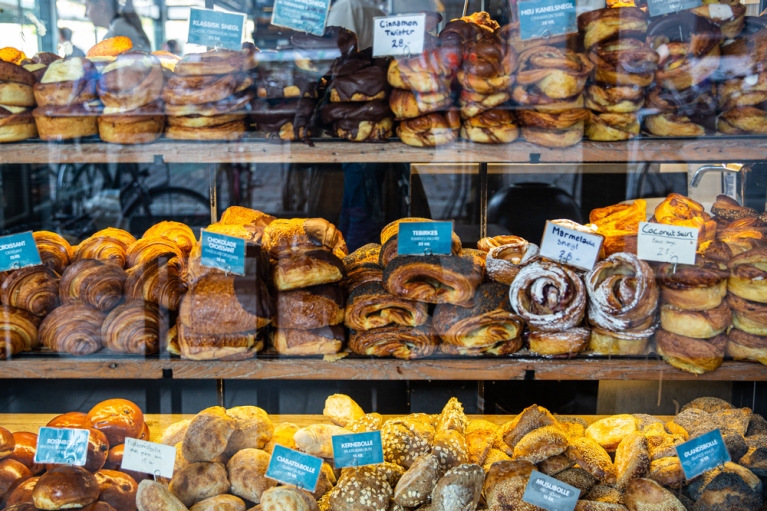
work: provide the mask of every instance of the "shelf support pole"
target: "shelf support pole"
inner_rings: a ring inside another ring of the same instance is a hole
[[[479,184],[480,202],[479,206],[480,216],[480,233],[479,238],[481,239],[487,236],[487,223],[488,179],[488,164],[485,162],[479,164]]]
[[[218,222],[217,205],[217,174],[218,166],[215,162],[208,165],[209,183],[210,211],[211,224]]]

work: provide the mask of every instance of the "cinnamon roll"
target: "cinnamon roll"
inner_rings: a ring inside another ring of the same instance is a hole
[[[168,330],[167,325],[158,305],[140,299],[126,302],[116,307],[107,315],[101,328],[101,334],[103,343],[106,348],[115,352],[142,355],[159,353],[161,336]]]
[[[381,357],[391,356],[400,359],[409,360],[428,357],[433,354],[439,343],[439,338],[431,325],[426,324],[418,327],[390,326],[363,331],[352,330],[350,334],[349,347],[352,352],[362,355]]]
[[[529,348],[532,353],[546,357],[565,357],[569,358],[586,349],[589,343],[590,332],[589,328],[575,327],[568,330],[559,332],[548,332],[539,330],[531,331],[528,337]]]
[[[40,317],[44,317],[59,306],[59,276],[52,270],[45,266],[30,266],[9,272],[0,286],[0,303],[25,310]]]
[[[449,90],[427,93],[420,93],[408,90],[398,89],[393,89],[389,98],[389,105],[397,121],[398,120],[416,118],[431,113],[445,110],[453,105],[453,99]]]
[[[168,259],[168,255],[158,257],[132,267],[127,272],[127,277],[124,287],[124,293],[127,300],[144,300],[158,305],[164,309],[172,311],[177,310],[182,299],[187,290],[187,286],[182,277],[179,270],[180,264],[175,262],[175,257]]]
[[[522,136],[528,141],[546,147],[566,147],[574,145],[581,141],[584,133],[585,122],[589,117],[589,111],[584,109],[576,109],[556,114],[546,113],[529,110],[521,110],[517,113],[522,129]]]
[[[87,355],[98,351],[103,347],[101,339],[101,327],[107,315],[83,303],[72,303],[58,308],[47,316],[40,325],[39,335],[42,344],[54,352],[67,353],[74,355]]]
[[[0,361],[9,358],[21,352],[30,351],[39,346],[38,329],[40,318],[25,310],[7,305],[0,305]]]
[[[603,84],[617,86],[647,87],[652,83],[659,59],[658,54],[646,43],[636,39],[626,39],[622,38],[615,41],[604,42],[592,48],[588,56],[594,67],[593,81]]]
[[[388,68],[387,77],[389,83],[392,87],[426,93],[438,92],[449,90],[453,70],[450,62],[442,57],[438,50],[426,48],[420,56],[408,58],[396,58],[392,60]]]
[[[540,112],[556,114],[566,112],[571,110],[583,108],[585,103],[583,94],[579,93],[571,97],[562,99],[553,99],[540,92],[534,85],[530,86],[526,86],[516,85],[512,90],[511,96],[514,102],[524,107]]]
[[[570,50],[562,49],[551,46],[537,46],[529,49],[521,53],[518,60],[517,83],[524,86],[536,85],[539,90],[549,98],[560,99],[569,98],[583,91],[586,81],[593,68],[593,64],[589,61],[585,54],[575,53]]]
[[[188,255],[196,243],[196,238],[194,233],[190,227],[180,222],[170,221],[161,221],[148,229],[141,238],[147,238],[160,237],[172,242],[180,248],[184,255]],[[224,217],[222,214],[222,222]]]
[[[477,41],[471,41],[465,46],[462,65],[457,74],[457,78],[463,89],[486,95],[507,91],[514,82],[514,72],[516,68],[518,55],[512,46],[504,44],[498,37],[492,36],[483,38]]]
[[[669,263],[662,264],[658,269],[658,278],[661,288],[663,302],[684,310],[706,310],[715,308],[719,306],[727,293],[729,272],[726,265],[698,256],[695,265],[676,265]]]
[[[465,139],[475,142],[493,144],[510,143],[517,139],[519,135],[519,129],[514,116],[510,111],[503,109],[493,109],[482,112],[473,117],[463,121],[460,132],[460,136]]]
[[[767,111],[754,107],[747,106],[745,107],[737,107],[722,113],[717,119],[717,130],[722,133],[733,135],[750,134],[767,134]]]
[[[69,266],[62,276],[59,286],[59,296],[62,304],[80,302],[107,313],[121,302],[123,295],[123,289],[127,276],[124,270],[119,266],[94,259],[83,259]]]
[[[585,90],[585,107],[595,112],[606,113],[632,113],[642,108],[645,102],[645,93],[643,88],[631,86],[603,86],[592,82]]]
[[[722,364],[728,338],[723,334],[707,340],[697,339],[673,333],[660,329],[656,334],[656,343],[657,351],[667,363],[681,370],[695,374],[703,374],[717,369]]]
[[[660,313],[661,327],[666,331],[693,338],[706,339],[722,334],[732,324],[733,316],[727,301],[723,301],[717,308],[700,311],[696,311],[680,309],[668,304],[662,305]]]
[[[380,282],[370,282],[358,286],[351,292],[347,301],[344,323],[347,327],[353,330],[368,330],[393,325],[413,327],[423,325],[428,320],[428,307],[426,303],[402,299],[386,292]]]
[[[293,329],[310,330],[330,326],[338,325],[344,322],[344,316],[345,298],[343,290],[338,285],[321,285],[288,291],[277,292],[276,313],[273,324],[280,329]]]
[[[471,257],[451,256],[399,256],[390,261],[385,267],[383,275],[383,287],[391,294],[405,299],[433,303],[444,303],[461,304],[469,301],[484,277],[481,266]]]
[[[583,34],[585,47],[589,48],[601,42],[613,39],[628,39],[634,37],[642,37],[646,33],[648,24],[648,14],[638,7],[613,7],[584,12],[578,16],[578,29]]]
[[[445,112],[436,112],[412,119],[403,120],[395,130],[403,143],[416,147],[434,147],[452,142],[458,137],[461,124],[460,115],[456,110],[449,110]]]
[[[767,247],[760,247],[748,251],[738,255],[731,259],[727,265],[730,270],[730,274],[727,284],[727,288],[729,292],[741,298],[752,301],[762,303],[767,303],[767,271],[763,268],[767,267]]]
[[[749,334],[760,336],[767,336],[767,304],[747,300],[732,293],[728,293],[727,298],[727,302],[732,312],[732,323],[734,327]]]
[[[278,328],[280,329],[272,329],[270,333],[272,345],[279,354],[304,356],[311,355],[332,355],[341,351],[345,338],[345,332],[342,326],[338,325],[308,330]]]
[[[578,326],[584,318],[586,307],[586,288],[579,276],[568,268],[549,261],[539,261],[528,265],[521,270],[510,286],[510,303],[515,312],[525,320],[532,330],[539,330],[547,332],[561,332]]]
[[[521,269],[529,264],[539,260],[539,246],[528,242],[522,238],[514,236],[509,236],[508,242],[491,248],[487,251],[486,261],[485,259],[487,276],[490,280],[504,284],[510,285]]]
[[[636,115],[629,113],[593,113],[592,111],[586,121],[584,133],[589,140],[600,141],[614,141],[627,140],[638,137],[640,133],[640,124]]]
[[[61,275],[71,262],[74,251],[67,240],[56,233],[47,231],[35,231],[33,235],[42,263],[53,270],[58,274]]]
[[[489,349],[502,344],[511,343],[518,350],[523,345],[521,336],[524,325],[523,319],[514,313],[510,305],[507,286],[497,283],[489,283],[480,285],[473,298],[473,305],[467,308],[456,305],[440,304],[435,307],[433,324],[443,342],[455,346],[477,350],[485,348]],[[506,349],[514,351],[513,346]]]
[[[749,360],[758,362],[767,366],[767,337],[756,335],[734,328],[727,334],[727,354],[737,360]]]

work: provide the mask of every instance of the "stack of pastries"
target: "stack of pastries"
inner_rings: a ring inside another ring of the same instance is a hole
[[[627,140],[639,135],[640,123],[635,113],[644,106],[645,90],[653,81],[658,59],[658,54],[644,42],[648,15],[639,7],[617,7],[596,10],[581,14],[578,19],[579,29],[583,33],[584,45],[589,52],[588,57],[594,66],[592,78],[585,91],[585,105],[590,111],[585,133],[588,139],[599,141]]]
[[[19,142],[37,136],[37,128],[31,111],[36,105],[33,89],[36,79],[32,72],[13,62],[0,61],[0,143],[7,142]]]

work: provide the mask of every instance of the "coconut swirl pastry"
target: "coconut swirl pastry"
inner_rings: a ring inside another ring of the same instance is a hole
[[[158,353],[160,351],[161,337],[167,330],[167,325],[158,305],[142,300],[132,300],[118,306],[109,313],[104,321],[101,330],[102,340],[106,348],[116,352],[143,355]]]
[[[510,285],[521,269],[532,262],[539,260],[539,247],[518,236],[505,235],[492,238],[484,238],[477,243],[480,251],[486,252],[485,265],[487,278],[495,282]]]
[[[383,287],[390,293],[401,298],[431,303],[442,303],[461,304],[468,303],[484,277],[482,266],[472,256],[400,256],[395,258],[386,265],[383,275]]]
[[[480,285],[473,298],[472,307],[465,307],[449,304],[440,304],[435,307],[433,323],[443,342],[452,347],[461,354],[473,355],[492,354],[496,355],[513,353],[521,349],[524,323],[521,317],[514,313],[510,305],[507,286],[499,283],[489,283]]]
[[[358,286],[350,294],[346,304],[345,325],[352,330],[368,330],[393,325],[414,327],[424,325],[428,318],[428,305],[425,303],[402,299],[386,292],[380,282],[370,282]]]
[[[73,303],[60,307],[47,316],[40,325],[39,333],[42,344],[54,352],[67,353],[74,355],[86,355],[99,351],[103,347],[101,339],[101,327],[107,315],[83,303]]]
[[[655,329],[657,304],[660,292],[656,283],[654,271],[647,263],[628,253],[615,253],[595,265],[585,278],[589,301],[588,308],[588,321],[592,327],[590,348],[600,354],[644,354],[647,348],[647,344]]]
[[[727,344],[727,337],[723,334],[717,336],[710,339],[697,339],[674,333],[661,329],[656,333],[656,347],[658,354],[662,356],[665,361],[677,368],[695,374],[702,374],[715,370],[722,364]]]
[[[349,347],[353,352],[362,355],[384,357],[392,356],[401,359],[408,360],[427,357],[433,354],[439,343],[439,337],[429,323],[415,328],[396,325],[362,331],[352,330],[350,334]]]
[[[33,350],[39,346],[38,327],[40,322],[40,318],[25,310],[7,305],[0,305],[0,361],[22,352]]]

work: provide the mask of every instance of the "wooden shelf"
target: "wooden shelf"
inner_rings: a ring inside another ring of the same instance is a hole
[[[716,371],[698,376],[674,368],[653,355],[641,358],[629,357],[616,358],[582,357],[571,359],[545,359],[529,357],[497,358],[436,358],[411,361],[350,357],[334,362],[326,362],[319,358],[262,357],[243,361],[192,361],[173,358],[146,358],[98,355],[83,357],[58,356],[33,354],[0,362],[0,379],[19,378],[60,379],[225,379],[340,380],[639,380],[767,381],[767,367],[756,363],[727,361]]]
[[[152,144],[129,146],[109,144],[100,142],[60,143],[34,142],[0,145],[0,160],[4,163],[149,163],[154,162],[177,163],[338,163],[369,162],[432,163],[582,163],[635,162],[680,163],[703,162],[740,162],[764,160],[767,156],[767,138],[743,137],[738,138],[713,137],[705,139],[642,139],[624,142],[602,143],[586,141],[568,149],[548,149],[519,140],[509,145],[483,145],[462,141],[436,148],[414,148],[397,141],[380,144],[369,144],[330,140],[317,140],[313,147],[302,143],[283,144],[270,142],[255,138],[248,138],[235,142],[185,142],[162,140]]]

